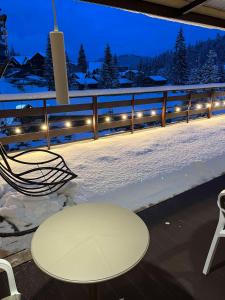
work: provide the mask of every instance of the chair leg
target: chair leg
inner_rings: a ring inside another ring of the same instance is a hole
[[[218,224],[212,241],[208,254],[203,270],[203,274],[206,275],[207,275],[209,271],[215,254],[218,244],[219,240],[221,236],[220,234],[221,232],[224,228],[225,224],[225,220],[224,216],[222,212],[220,212],[220,216]]]
[[[8,279],[9,287],[11,296],[12,295],[18,295],[20,294],[17,289],[15,279],[13,272],[13,270],[9,262],[3,259],[0,259],[0,269],[2,269],[6,271]]]

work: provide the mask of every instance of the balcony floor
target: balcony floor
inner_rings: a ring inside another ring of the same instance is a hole
[[[147,209],[139,213],[148,226],[151,234],[151,241],[149,249],[143,261],[130,272],[118,278],[99,285],[100,299],[114,300],[122,298],[132,300],[163,300],[167,299],[180,300],[193,299],[198,300],[224,300],[225,264],[225,239],[222,239],[219,245],[211,272],[206,278],[202,273],[203,266],[218,219],[218,210],[216,204],[217,195],[225,186],[225,175],[220,177],[155,206]],[[32,261],[14,268],[18,289],[25,295],[24,299],[47,300],[55,299],[60,300],[66,299],[70,300],[75,299],[84,300],[88,299],[88,286],[65,283],[52,279],[39,271]],[[5,296],[7,291],[6,284],[2,288],[2,281],[6,282],[5,274],[1,272],[0,277],[1,284],[0,297]]]

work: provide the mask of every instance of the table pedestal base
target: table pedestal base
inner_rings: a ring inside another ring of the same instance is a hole
[[[89,289],[89,294],[90,300],[99,300],[99,297],[98,288],[97,284],[90,284]]]

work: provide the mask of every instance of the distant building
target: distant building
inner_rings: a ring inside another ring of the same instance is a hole
[[[126,78],[120,78],[119,80],[119,84],[121,88],[124,87],[132,87],[133,83],[134,82]]]
[[[128,80],[135,81],[136,78],[139,72],[138,70],[129,70],[127,71],[126,71],[123,73],[123,77],[127,78]]]
[[[161,76],[157,75],[153,75],[151,76],[146,76],[144,79],[144,86],[165,85],[167,83],[167,79]]]
[[[88,77],[84,77],[86,78],[77,79],[75,80],[75,84],[77,87],[77,88],[81,90],[86,89],[96,89],[98,86],[98,81],[95,80],[95,79]]]
[[[27,56],[12,56],[10,59],[10,66],[16,67],[20,67],[26,65],[29,59]]]
[[[26,63],[27,67],[31,70],[31,73],[36,75],[43,76],[44,67],[45,63],[45,56],[42,54],[38,52],[32,56],[28,57],[28,59]]]
[[[31,56],[21,56],[23,55],[17,56],[12,56],[9,63],[6,71],[5,74],[6,77],[11,77],[15,75],[15,76],[20,77],[25,76],[29,74],[31,74],[39,76],[43,76],[45,63],[45,56],[38,52]]]

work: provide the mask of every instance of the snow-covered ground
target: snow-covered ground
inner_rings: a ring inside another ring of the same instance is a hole
[[[111,137],[102,138],[96,141],[88,141],[56,146],[52,150],[62,155],[72,170],[79,176],[71,186],[56,197],[52,196],[47,199],[28,199],[4,187],[1,192],[0,209],[0,214],[14,222],[23,229],[30,223],[37,224],[50,214],[60,209],[69,195],[70,202],[78,203],[86,201],[110,201],[135,210],[157,203],[207,181],[220,175],[225,172],[225,116],[218,116],[211,119],[201,119],[192,121],[188,124],[182,123],[161,128],[156,128],[139,131],[132,134],[128,133]],[[2,239],[1,249],[9,248],[12,252],[28,243],[26,238],[21,238],[20,242],[16,241],[11,238]],[[35,154],[28,157],[35,161]]]

